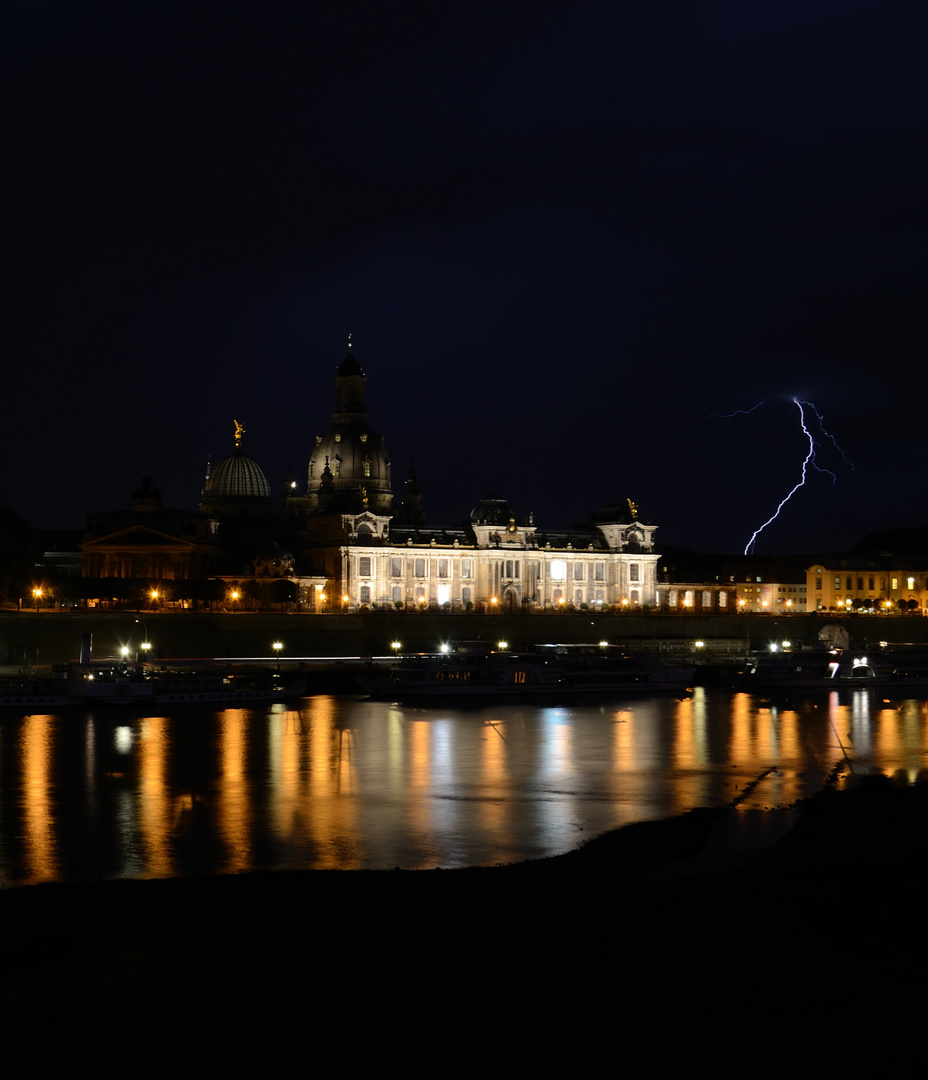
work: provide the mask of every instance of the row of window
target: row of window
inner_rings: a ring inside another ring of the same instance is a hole
[[[890,578],[890,591],[897,591],[900,587],[900,579],[906,582],[905,588],[910,591],[915,591],[917,587],[915,576],[909,576],[903,579],[895,576]],[[856,591],[864,591],[865,587],[864,582],[867,581],[866,588],[872,592],[876,590],[876,576],[870,575],[866,577],[862,576],[856,576]],[[854,577],[848,575],[846,579],[845,591],[854,591]],[[834,589],[837,593],[842,587],[841,583],[842,579],[840,575],[834,575]],[[880,576],[878,588],[880,592],[885,592],[887,579],[885,576]],[[822,590],[822,577],[816,577],[816,589]]]
[[[683,590],[682,599],[684,607],[694,607],[696,597],[696,590]],[[670,589],[667,594],[668,606],[675,607],[680,603],[680,590]],[[705,590],[701,592],[701,606],[706,609],[712,606],[713,591]],[[722,590],[717,593],[719,607],[723,608],[727,607],[728,594]]]
[[[571,565],[573,581],[584,581],[584,566],[589,566],[588,577],[591,582],[605,582],[605,562],[586,563],[578,562]],[[431,561],[434,574],[439,580],[452,578],[454,560],[440,557]],[[520,580],[520,560],[501,560],[499,564],[502,577],[509,580]],[[550,577],[552,581],[566,581],[568,577],[568,564],[563,560],[552,560],[550,564]],[[422,579],[429,577],[429,560],[423,557],[416,557],[411,560],[413,576]],[[394,555],[390,560],[390,578],[404,578],[406,558]],[[373,559],[369,556],[358,556],[358,577],[373,577]],[[463,558],[459,562],[461,579],[468,580],[474,577],[473,558]],[[632,563],[629,567],[629,581],[636,582],[641,580],[640,564]]]

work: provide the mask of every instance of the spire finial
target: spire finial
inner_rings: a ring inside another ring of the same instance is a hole
[[[245,430],[244,426],[238,420],[233,420],[235,427],[235,445],[237,449],[240,446]]]

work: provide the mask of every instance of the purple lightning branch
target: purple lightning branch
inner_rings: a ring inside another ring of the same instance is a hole
[[[816,462],[816,439],[808,427],[806,420],[806,408],[815,414],[821,435],[829,440],[841,456],[843,463],[852,469],[854,467],[834,438],[824,427],[822,415],[812,403],[793,398],[793,402],[799,410],[802,430],[808,441],[808,450],[802,462],[800,479],[778,505],[773,515],[753,533],[744,550],[745,555],[751,553],[758,538],[765,528],[775,521],[784,507],[798,490],[806,484],[810,467],[831,477],[833,486],[837,479],[835,473]],[[748,410],[740,410],[728,416],[748,415],[765,403],[761,402]]]

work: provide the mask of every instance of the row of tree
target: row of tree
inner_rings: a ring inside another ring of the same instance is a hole
[[[212,610],[216,607],[232,610],[259,610],[296,603],[300,600],[300,588],[289,579],[227,581],[223,579],[162,580],[123,578],[68,577],[44,574],[23,591],[19,606],[38,608],[76,606],[87,608],[92,600],[98,605],[137,610],[170,610],[182,606]]]

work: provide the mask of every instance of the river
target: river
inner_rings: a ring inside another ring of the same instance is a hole
[[[915,698],[889,698],[877,691],[856,689],[807,693],[777,702],[741,693],[697,688],[691,695],[556,706],[511,704],[471,708],[413,708],[349,697],[314,696],[296,705],[129,715],[117,709],[0,719],[0,884],[180,876],[303,868],[378,869],[492,865],[562,853],[607,830],[633,822],[663,818],[698,806],[728,805],[762,775],[740,809],[784,807],[818,790],[839,761],[861,772],[903,773],[911,781],[927,765],[928,702]]]

